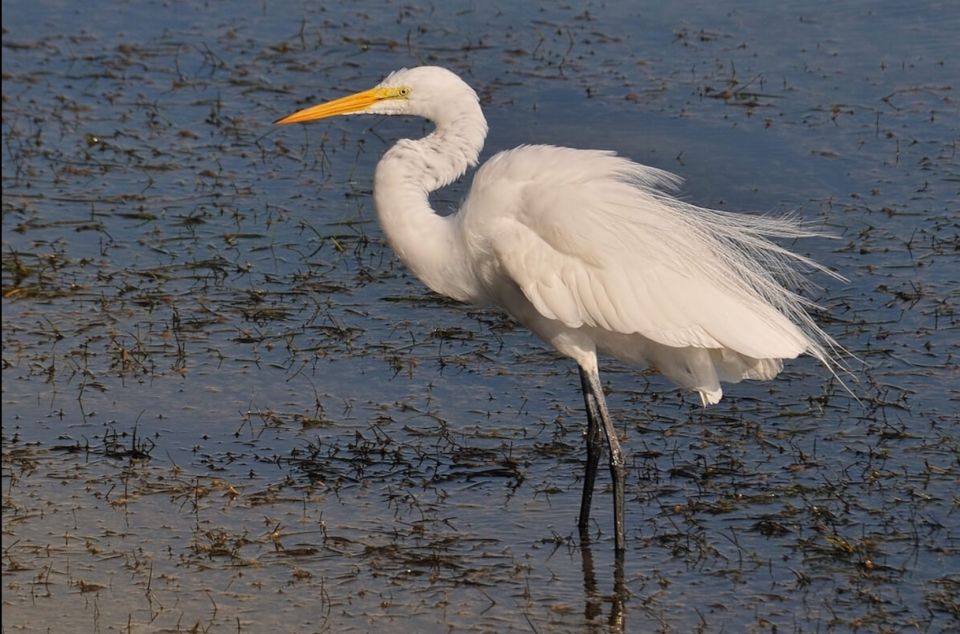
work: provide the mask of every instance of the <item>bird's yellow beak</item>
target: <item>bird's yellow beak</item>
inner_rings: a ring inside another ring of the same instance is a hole
[[[376,87],[371,89],[307,108],[277,120],[275,123],[281,125],[311,121],[341,115],[364,112],[368,108],[377,102],[399,96],[397,88],[390,88]]]

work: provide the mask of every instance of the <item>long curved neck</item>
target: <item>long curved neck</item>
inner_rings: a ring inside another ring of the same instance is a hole
[[[464,104],[459,112],[437,123],[434,132],[419,140],[402,139],[386,153],[377,166],[374,184],[374,198],[379,221],[390,246],[411,272],[434,291],[461,301],[469,301],[478,297],[479,292],[475,278],[466,260],[457,214],[445,217],[436,214],[429,204],[429,193],[453,182],[476,164],[487,132],[486,122],[478,104]]]

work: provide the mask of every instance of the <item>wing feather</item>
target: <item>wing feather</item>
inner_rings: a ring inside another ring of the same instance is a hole
[[[471,194],[464,206],[465,227],[476,229],[488,242],[484,247],[542,316],[575,328],[588,326],[623,335],[638,334],[664,346],[724,349],[755,359],[791,358],[807,351],[830,365],[835,344],[807,315],[808,302],[783,287],[801,283],[797,265],[819,266],[774,244],[769,238],[814,235],[790,219],[722,213],[685,204],[663,191],[677,186],[680,179],[666,172],[643,166],[606,152],[542,146],[527,146],[496,155],[478,172]],[[774,366],[744,367],[715,358],[722,375],[767,376]]]

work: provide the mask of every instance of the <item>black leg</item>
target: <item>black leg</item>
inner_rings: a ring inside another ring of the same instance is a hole
[[[596,467],[595,461],[591,475],[590,461],[595,459],[591,453],[592,427],[601,428],[606,438],[609,451],[610,467],[614,497],[615,547],[617,551],[625,551],[624,508],[625,463],[622,451],[612,422],[608,412],[598,372],[585,370],[581,366],[580,370],[588,416],[588,453],[587,473],[585,477],[584,496],[582,500],[580,529],[584,528],[586,523],[585,519],[584,503],[587,503],[586,517],[589,517],[589,498],[587,494],[588,485],[591,497]],[[600,425],[592,424],[598,417]],[[597,451],[595,460],[599,460],[599,451]]]
[[[583,368],[579,368],[583,395],[586,408],[588,423],[586,442],[587,448],[587,456],[578,526],[582,535],[588,531],[589,518],[596,475],[600,457],[602,452],[600,418],[599,410],[595,399],[589,387],[589,380]]]
[[[615,553],[614,585],[611,600],[611,610],[609,620],[610,631],[615,632],[625,632],[625,605],[629,595],[625,582],[624,565],[624,553],[622,550]]]

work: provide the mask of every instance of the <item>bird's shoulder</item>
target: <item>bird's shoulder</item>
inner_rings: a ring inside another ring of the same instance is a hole
[[[467,224],[479,232],[528,230],[538,235],[553,247],[569,253],[578,250],[574,242],[589,250],[599,244],[624,245],[624,238],[652,229],[670,231],[670,217],[661,213],[660,196],[680,183],[679,178],[665,171],[636,163],[611,151],[582,149],[545,145],[525,145],[493,155],[477,172],[469,194],[461,210]]]
[[[510,218],[523,222],[534,229],[542,222],[582,222],[581,213],[604,213],[604,196],[610,192],[649,192],[675,189],[681,179],[668,172],[636,163],[611,151],[573,148],[549,145],[523,145],[494,155],[478,169],[462,212],[487,220]]]
[[[547,185],[581,184],[585,182],[621,178],[627,174],[641,171],[646,172],[661,184],[672,186],[678,182],[677,177],[660,170],[637,164],[609,150],[584,149],[550,145],[522,145],[496,154],[483,164],[477,172],[474,181],[474,188],[481,188],[510,181],[528,186]]]

